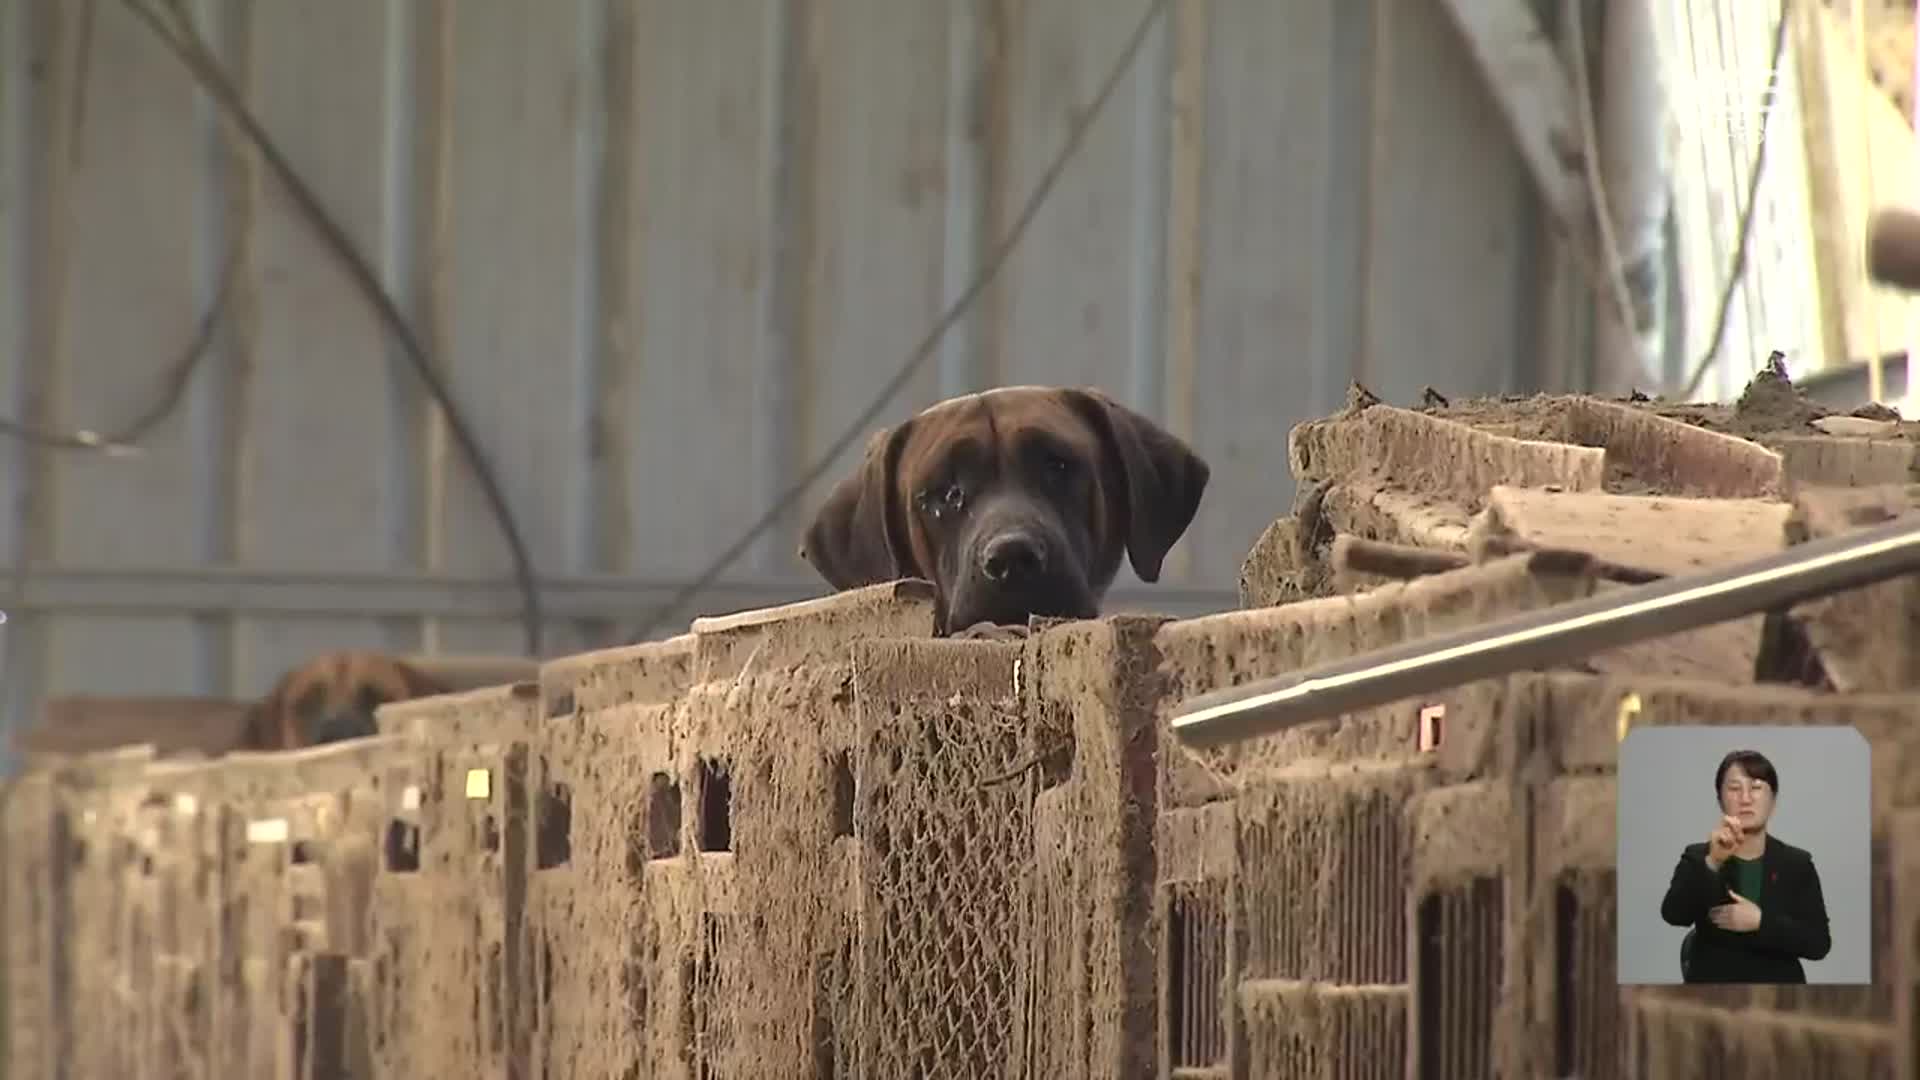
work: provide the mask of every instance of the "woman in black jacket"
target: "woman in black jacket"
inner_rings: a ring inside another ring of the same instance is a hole
[[[1687,983],[1806,983],[1802,960],[1818,961],[1828,955],[1832,943],[1820,880],[1809,852],[1772,836],[1767,829],[1779,791],[1778,775],[1771,762],[1755,750],[1729,752],[1715,773],[1715,788],[1722,815],[1706,842],[1685,846],[1661,906],[1662,917],[1671,925],[1691,927],[1681,949],[1682,976]]]

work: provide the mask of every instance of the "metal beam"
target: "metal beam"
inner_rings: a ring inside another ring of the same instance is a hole
[[[1580,128],[1572,80],[1533,11],[1524,0],[1439,0],[1461,36],[1509,128],[1551,218],[1565,235],[1584,222],[1588,202],[1578,154]]]
[[[16,613],[174,614],[200,612],[296,616],[414,616],[510,620],[520,617],[520,598],[513,581],[504,577],[464,576],[406,572],[341,573],[222,567],[167,567],[121,568],[36,565],[28,569],[22,598],[12,601]],[[569,575],[541,579],[542,603],[549,618],[631,620],[673,597],[682,582],[611,575]],[[739,611],[788,604],[826,594],[824,584],[803,579],[726,579],[701,592],[689,605],[680,627],[697,614]],[[1109,612],[1140,611],[1183,617],[1238,608],[1238,596],[1229,590],[1133,585],[1112,590],[1106,607]]]
[[[1920,571],[1920,514],[1909,514],[1888,524],[1809,541],[1779,553],[1713,570],[1612,591],[1448,633],[1418,638],[1317,667],[1189,698],[1176,708],[1171,726],[1177,738],[1190,746],[1215,747],[1517,671],[1550,668],[1605,650],[1768,611]]]

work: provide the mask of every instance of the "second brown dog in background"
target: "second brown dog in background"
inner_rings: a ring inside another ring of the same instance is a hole
[[[263,700],[250,709],[243,745],[248,750],[287,750],[367,736],[377,733],[375,712],[381,705],[451,692],[452,687],[395,656],[369,651],[341,651],[324,654],[287,672]]]

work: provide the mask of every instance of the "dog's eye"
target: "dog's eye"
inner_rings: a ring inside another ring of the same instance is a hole
[[[924,510],[936,518],[958,510],[964,505],[966,494],[964,490],[959,484],[955,483],[929,489],[921,494],[919,502]]]

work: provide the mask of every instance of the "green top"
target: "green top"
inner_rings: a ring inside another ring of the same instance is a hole
[[[1759,859],[1750,860],[1729,856],[1725,861],[1730,868],[1733,891],[1755,903],[1759,902],[1763,879],[1763,862]]]

